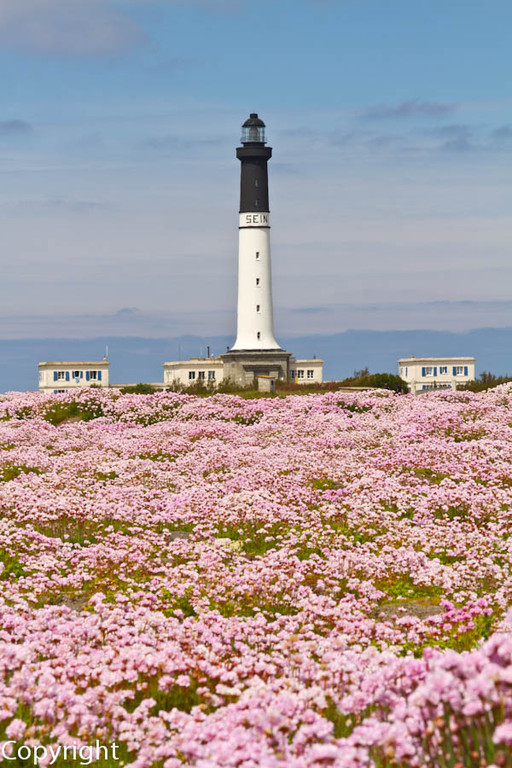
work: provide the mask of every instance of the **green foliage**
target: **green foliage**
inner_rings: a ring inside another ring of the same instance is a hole
[[[185,617],[193,616],[197,615],[195,609],[191,601],[193,596],[193,586],[188,586],[183,595],[178,596],[166,589],[162,590],[161,594],[161,598],[168,604],[163,612],[166,616],[170,616],[174,615],[174,611],[178,609],[182,611]]]
[[[497,376],[489,372],[483,371],[475,381],[463,385],[459,385],[456,389],[463,391],[480,392],[497,386],[512,381],[512,378],[507,375],[503,376]]]
[[[0,467],[0,482],[8,482],[18,477],[23,474],[40,474],[43,472],[39,468],[22,465],[16,466],[6,466]]]
[[[295,615],[299,613],[300,609],[292,604],[288,596],[283,593],[271,597],[266,597],[260,593],[256,592],[249,592],[239,596],[238,595],[236,600],[231,598],[219,599],[210,602],[210,610],[218,610],[223,617],[228,618],[233,616],[252,617],[258,613],[273,616],[277,613],[281,615]]]
[[[144,395],[149,394],[153,394],[160,390],[153,385],[146,383],[138,383],[137,385],[123,387],[119,390],[124,394],[140,394]]]
[[[291,394],[297,394],[304,395],[336,391],[345,386],[377,388],[383,388],[399,392],[407,392],[408,388],[405,382],[397,376],[387,373],[370,374],[367,368],[354,372],[354,377],[340,381],[333,381],[318,383],[310,383],[300,384],[293,381],[276,380],[276,394],[258,391],[256,379],[245,386],[240,385],[228,378],[222,380],[217,383],[215,380],[196,380],[191,384],[187,386],[177,383],[173,383],[166,387],[164,391],[178,392],[198,396],[208,396],[219,393],[236,395],[245,399],[251,399],[273,397],[284,397]],[[145,394],[150,394],[158,390],[150,384],[142,384],[121,388],[122,393]],[[360,409],[354,405],[354,411],[360,412],[369,408]],[[346,406],[347,411],[352,409]]]
[[[244,387],[236,384],[235,382],[228,378],[221,380],[216,388],[216,392],[227,394],[236,394],[240,395],[247,394],[251,392],[258,392],[256,379]]]
[[[346,379],[338,383],[340,386],[355,387],[381,388],[405,394],[409,391],[408,386],[405,381],[395,374],[387,373],[381,373],[369,374],[367,367],[361,371],[354,371],[354,376]]]
[[[425,478],[432,484],[440,484],[442,480],[449,477],[449,475],[445,473],[435,471],[429,468],[414,468],[413,470],[414,474],[421,478]]]
[[[366,707],[361,711],[352,713],[344,713],[339,711],[334,701],[330,698],[327,698],[328,704],[327,708],[322,711],[322,716],[334,724],[334,732],[333,734],[335,738],[347,738],[351,734],[355,727],[361,724],[366,718],[381,710],[373,704]]]
[[[190,685],[186,686],[173,685],[170,689],[163,691],[158,686],[158,679],[154,679],[150,681],[142,680],[145,686],[141,690],[137,690],[133,698],[125,701],[124,706],[127,711],[131,713],[139,706],[144,699],[150,698],[155,700],[155,705],[151,708],[150,712],[156,716],[160,710],[168,712],[175,708],[188,713],[196,706],[204,702],[201,696],[197,691],[199,684],[191,678]]]
[[[118,477],[117,473],[113,471],[109,472],[103,472],[99,471],[94,474],[95,479],[102,481],[114,480]]]
[[[0,580],[8,580],[12,576],[16,579],[27,575],[23,566],[16,555],[8,552],[5,548],[0,548],[0,560],[3,564],[4,568],[0,573]]]
[[[419,598],[426,597],[435,599],[438,602],[443,592],[441,587],[433,585],[415,583],[409,574],[391,574],[387,577],[382,579],[376,579],[374,582],[375,587],[379,590],[387,593],[388,596],[394,598],[402,597],[413,598]]]
[[[250,556],[258,556],[263,555],[271,549],[275,549],[277,544],[276,537],[287,532],[282,523],[276,523],[263,529],[261,520],[253,522],[241,522],[236,526],[229,526],[223,525],[219,528],[218,533],[219,537],[228,538],[234,541],[240,541],[242,546],[242,552]]]
[[[55,402],[49,407],[43,415],[43,419],[56,426],[69,420],[78,421],[89,421],[100,417],[104,415],[102,407],[100,403],[85,402],[81,403],[79,399],[69,402]]]
[[[468,505],[462,502],[458,505],[451,505],[444,509],[438,509],[434,511],[434,515],[435,519],[440,520],[452,520],[458,517],[463,518],[467,517],[469,509]]]
[[[158,450],[160,451],[154,452],[143,453],[139,454],[139,458],[145,460],[150,460],[156,462],[164,463],[175,462],[176,460],[176,456],[172,454],[166,452],[162,450]]]
[[[300,384],[293,381],[284,381],[276,380],[276,393],[282,397],[291,394],[305,395],[312,394],[331,392],[337,391],[340,386],[340,382],[336,381],[331,381],[319,383],[310,383]]]
[[[340,484],[332,479],[328,478],[319,478],[311,480],[311,486],[313,490],[326,490],[339,488]]]

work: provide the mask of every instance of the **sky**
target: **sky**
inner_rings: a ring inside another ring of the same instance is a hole
[[[235,156],[241,124],[253,110],[265,120],[273,157],[269,166],[272,221],[272,254],[276,336],[336,333],[349,329],[392,330],[461,330],[512,326],[512,261],[511,257],[512,143],[512,4],[507,0],[147,0],[0,0],[0,335],[1,339],[121,336],[235,335],[239,163]]]

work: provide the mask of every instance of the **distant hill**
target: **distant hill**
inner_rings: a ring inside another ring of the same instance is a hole
[[[419,330],[415,331],[351,331],[330,335],[303,336],[290,338],[280,337],[280,343],[297,357],[322,357],[325,361],[324,375],[326,379],[340,379],[350,376],[354,371],[367,367],[373,372],[396,372],[398,358],[405,356],[476,356],[477,372],[488,370],[499,375],[512,374],[512,328],[487,328],[461,333]],[[214,337],[184,336],[170,339],[130,337],[77,339],[38,339],[0,340],[0,391],[37,389],[37,363],[41,361],[102,359],[108,344],[111,367],[111,380],[115,383],[134,383],[146,381],[163,381],[162,363],[166,361],[204,355],[209,344],[212,355],[221,354],[233,341],[233,337]]]

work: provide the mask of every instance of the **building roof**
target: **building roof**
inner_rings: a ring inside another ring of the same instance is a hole
[[[461,357],[418,357],[413,356],[406,358],[401,358],[397,361],[400,363],[407,362],[449,362],[461,361],[471,362],[475,362],[475,357],[467,357],[469,356]]]
[[[39,362],[37,366],[93,366],[109,365],[109,361],[104,359],[100,361],[49,361]]]

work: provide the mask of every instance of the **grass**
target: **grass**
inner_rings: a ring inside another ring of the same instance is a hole
[[[24,465],[13,465],[9,466],[4,466],[0,468],[0,482],[8,482],[18,477],[23,474],[42,474],[42,470],[36,467],[32,467]]]
[[[379,590],[387,593],[388,597],[393,598],[404,597],[408,599],[426,598],[439,600],[443,593],[442,587],[431,585],[415,583],[410,575],[403,574],[399,575],[390,574],[388,577],[374,580],[375,587]]]
[[[321,491],[334,489],[338,489],[343,485],[340,483],[332,479],[325,477],[317,478],[310,481],[311,488],[314,490],[321,490]]]
[[[440,520],[452,520],[458,517],[462,518],[467,517],[469,509],[468,505],[462,503],[457,506],[450,506],[445,509],[438,509],[434,511],[434,515],[435,519]]]
[[[203,684],[190,677],[190,685],[186,686],[173,685],[169,690],[160,690],[159,685],[159,678],[155,677],[151,679],[141,678],[138,684],[140,690],[135,690],[133,697],[127,698],[123,705],[126,710],[131,713],[146,699],[150,698],[155,700],[155,704],[151,707],[150,714],[157,715],[160,710],[169,712],[174,708],[189,714],[193,707],[203,704],[208,705],[198,690]]]
[[[50,538],[59,538],[71,543],[77,543],[83,546],[86,542],[95,543],[107,537],[109,533],[120,533],[128,536],[132,535],[132,528],[136,526],[134,522],[108,517],[98,521],[82,518],[76,518],[66,515],[62,515],[58,518],[42,523],[33,523],[33,529]],[[179,530],[188,532],[193,530],[193,524],[178,521],[171,523],[156,523],[153,527],[158,532]],[[105,475],[97,479],[103,480],[114,479],[115,473],[105,473]]]
[[[347,738],[353,732],[354,728],[362,723],[364,719],[380,710],[375,706],[368,706],[363,710],[359,712],[349,713],[343,713],[339,711],[334,701],[330,698],[327,698],[328,704],[327,708],[323,710],[321,714],[328,720],[333,723],[334,729],[333,734],[335,738]]]
[[[449,475],[445,473],[435,471],[429,468],[414,468],[413,471],[416,476],[427,479],[430,483],[435,484],[440,484],[442,480],[449,477]]]
[[[108,472],[104,472],[98,471],[93,474],[94,478],[99,481],[106,481],[113,480],[117,479],[118,475],[115,471]]]
[[[3,570],[0,573],[0,580],[4,581],[13,577],[16,579],[27,575],[24,567],[19,560],[16,554],[10,553],[3,547],[0,551],[0,562],[2,562],[4,566]]]
[[[218,536],[222,538],[228,538],[234,541],[240,541],[242,545],[242,553],[251,556],[261,556],[267,553],[270,549],[275,549],[278,542],[277,536],[282,536],[290,531],[280,523],[274,524],[263,529],[264,523],[260,521],[250,522],[251,523],[244,522],[237,525],[229,526],[223,525],[218,528]]]
[[[82,403],[78,400],[70,402],[56,402],[49,407],[43,415],[43,419],[56,426],[69,420],[84,421],[89,421],[100,417],[104,415],[102,407],[100,403],[93,404],[91,403]]]

